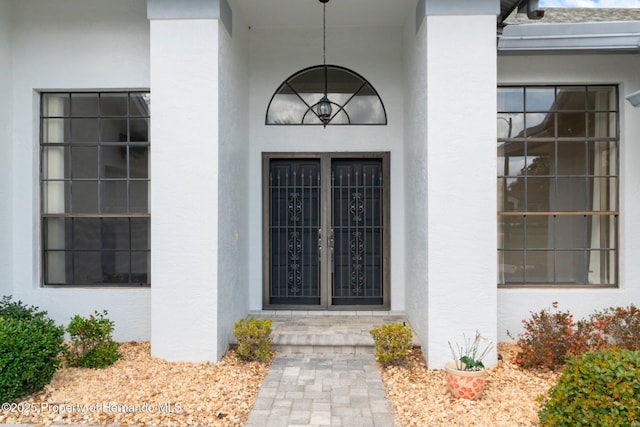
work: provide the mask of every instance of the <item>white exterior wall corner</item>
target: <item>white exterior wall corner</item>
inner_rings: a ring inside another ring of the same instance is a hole
[[[0,77],[0,85],[9,84],[11,96],[2,96],[0,111],[10,105],[10,130],[8,134],[0,130],[2,151],[0,163],[9,162],[10,168],[0,167],[0,191],[7,191],[5,174],[9,171],[9,197],[0,203],[0,212],[4,221],[4,214],[10,210],[10,238],[0,238],[0,257],[12,261],[10,276],[1,275],[3,281],[11,281],[13,297],[46,310],[57,323],[66,325],[74,314],[86,316],[97,310],[108,309],[110,319],[115,322],[114,338],[119,341],[148,340],[150,336],[149,289],[102,288],[98,289],[41,288],[40,266],[39,205],[39,92],[50,90],[101,90],[144,89],[149,87],[149,29],[144,0],[82,0],[58,0],[54,2],[43,0],[20,0],[16,1],[0,1],[0,28],[10,19],[12,25],[9,39],[3,38],[7,31],[0,29],[0,47],[9,40],[11,49],[9,62],[0,61],[0,73],[12,75],[9,82]]]
[[[428,96],[427,83],[428,72],[427,65],[427,42],[425,25],[416,35],[413,21],[411,18],[405,27],[404,42],[404,94],[406,113],[404,119],[404,157],[405,201],[404,210],[405,232],[405,253],[409,255],[405,257],[404,263],[406,283],[406,313],[414,331],[422,343],[428,343],[428,255],[428,247],[429,243],[427,225],[428,203],[428,191],[427,158],[428,154],[427,137],[428,124],[427,105]],[[423,351],[428,347],[424,344]]]
[[[486,361],[490,365],[497,363],[495,345],[497,341],[497,242],[495,172],[497,167],[495,149],[496,76],[495,15],[428,16],[426,24],[427,43],[428,126],[427,130],[428,234],[428,325],[427,362],[431,368],[441,368],[451,356],[447,342],[461,342],[464,334],[468,337],[474,335],[476,330],[494,344],[494,350]]]
[[[219,229],[218,252],[218,340],[218,354],[222,355],[229,344],[233,329],[233,323],[249,313],[249,247],[250,239],[248,230],[249,214],[249,178],[248,174],[249,152],[249,133],[248,129],[249,105],[248,32],[240,14],[236,12],[233,16],[234,37],[230,37],[224,26],[219,26],[219,122],[219,176],[218,225]]]
[[[558,301],[560,310],[570,310],[576,319],[587,317],[596,310],[612,306],[640,305],[640,262],[640,245],[637,238],[640,234],[640,191],[640,171],[637,166],[637,161],[640,157],[640,109],[634,107],[624,99],[625,95],[640,89],[640,56],[636,55],[579,55],[537,55],[533,58],[525,56],[499,56],[498,61],[498,84],[618,84],[620,93],[620,234],[619,252],[620,282],[618,288],[536,289],[498,289],[499,317],[499,340],[509,340],[507,330],[514,335],[523,332],[521,320],[530,317],[530,313],[551,307],[552,301]]]
[[[214,19],[177,20],[151,20],[151,70],[152,106],[151,132],[153,136],[151,210],[152,214],[151,257],[152,284],[151,293],[152,355],[170,360],[197,361],[217,361],[221,356],[218,346],[218,225],[219,127],[218,54],[219,22]]]
[[[12,158],[13,154],[11,125],[12,121],[12,110],[11,106],[12,96],[12,71],[11,44],[12,37],[11,32],[11,2],[4,1],[0,3],[0,91],[3,95],[0,99],[0,150],[1,154],[0,159],[0,237],[0,287],[0,297],[13,293],[13,281],[12,264],[13,260],[12,235],[12,173],[13,165]]]

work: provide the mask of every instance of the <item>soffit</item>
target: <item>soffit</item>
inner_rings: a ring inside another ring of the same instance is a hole
[[[237,0],[236,4],[245,20],[246,24],[251,27],[264,28],[322,28],[322,3],[318,0]],[[416,0],[336,0],[327,2],[327,27],[361,27],[365,26],[402,27],[409,15],[416,7]]]

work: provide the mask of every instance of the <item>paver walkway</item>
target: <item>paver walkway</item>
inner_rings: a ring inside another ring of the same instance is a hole
[[[261,388],[256,402],[245,427],[349,426],[394,427],[393,413],[388,404],[379,371],[373,356],[369,354],[334,354],[327,356],[310,354],[302,356],[286,355],[276,357],[269,373]]]
[[[256,316],[273,318],[273,343],[278,352],[267,377],[263,383],[254,406],[244,427],[320,427],[324,426],[361,427],[395,427],[394,414],[386,398],[379,368],[373,354],[373,341],[369,333],[370,329],[384,324],[404,321],[403,317],[380,313],[360,313],[356,315],[317,315],[313,313],[277,313]]]

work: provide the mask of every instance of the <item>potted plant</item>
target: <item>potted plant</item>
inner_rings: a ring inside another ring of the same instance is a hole
[[[450,361],[445,364],[446,377],[448,387],[452,395],[457,398],[464,398],[474,400],[479,398],[483,392],[485,379],[485,368],[482,361],[492,348],[491,343],[487,343],[485,347],[481,349],[481,343],[484,339],[477,330],[473,340],[464,336],[464,346],[456,344],[456,348],[449,344],[454,360]]]

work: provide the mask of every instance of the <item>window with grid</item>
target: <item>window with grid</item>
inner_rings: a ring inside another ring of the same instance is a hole
[[[577,85],[573,86],[506,86],[498,88],[498,138],[497,157],[499,286],[536,285],[599,286],[617,287],[618,267],[617,263],[619,202],[618,198],[619,164],[618,88],[611,85]]]
[[[40,164],[43,285],[96,286],[148,286],[150,282],[149,267],[150,250],[149,167],[149,92],[69,92],[63,93],[41,93]]]

